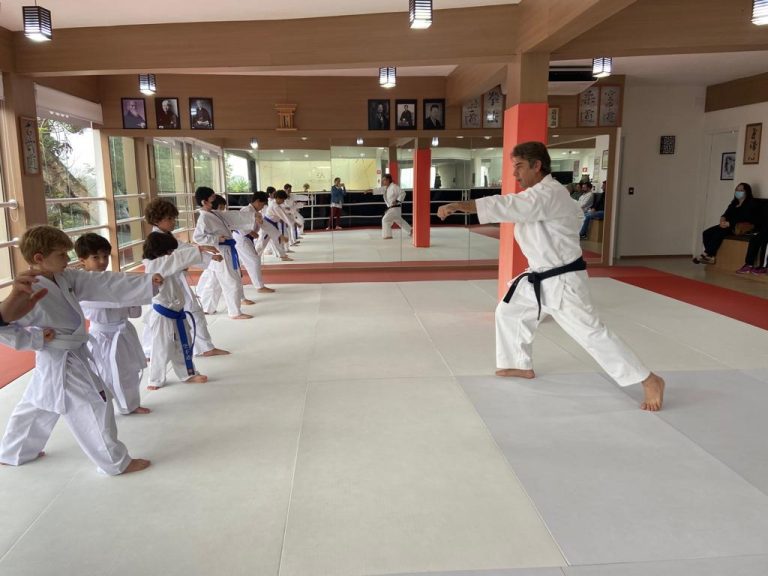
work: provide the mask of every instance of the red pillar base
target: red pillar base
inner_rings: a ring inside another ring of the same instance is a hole
[[[546,143],[548,138],[547,123],[548,103],[520,103],[506,110],[504,117],[504,135],[502,177],[502,194],[516,193],[521,191],[513,176],[514,167],[511,155],[513,148],[519,143],[531,141],[538,141]],[[528,264],[525,257],[514,239],[514,224],[505,223],[501,225],[500,237],[498,293],[500,298],[506,293],[509,281],[524,271]]]
[[[413,202],[413,246],[418,247],[430,247],[430,207],[431,193],[430,182],[431,160],[431,150],[416,148],[414,152],[414,179]]]

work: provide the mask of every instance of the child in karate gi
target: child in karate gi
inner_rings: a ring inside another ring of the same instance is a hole
[[[27,230],[21,239],[19,248],[24,258],[39,275],[36,288],[48,289],[46,297],[38,302],[32,311],[15,323],[22,327],[53,328],[56,337],[36,353],[36,366],[27,389],[12,414],[0,446],[0,462],[10,465],[22,465],[39,457],[59,417],[63,417],[81,448],[101,471],[109,475],[117,475],[143,470],[151,464],[148,460],[131,458],[124,444],[118,440],[113,408],[105,392],[105,386],[94,367],[94,359],[87,347],[88,337],[85,328],[85,320],[79,301],[111,302],[120,308],[150,302],[154,286],[162,283],[162,276],[83,271],[67,269],[72,242],[64,232],[51,226],[36,226]]]
[[[222,257],[215,248],[207,246],[178,250],[179,244],[173,235],[162,232],[152,232],[147,237],[144,244],[144,265],[147,272],[162,274],[165,279],[164,285],[152,300],[152,311],[149,318],[149,327],[152,340],[150,360],[149,390],[157,390],[165,385],[167,366],[170,361],[178,378],[189,383],[204,383],[208,380],[207,376],[198,373],[195,369],[193,361],[194,326],[192,331],[186,317],[190,314],[184,310],[185,293],[183,285],[179,278],[189,266],[204,264],[203,254],[207,253],[212,259],[220,261]]]
[[[195,243],[206,246],[217,247],[224,259],[220,262],[213,261],[203,273],[198,284],[198,291],[204,312],[210,314],[215,313],[219,298],[215,282],[210,281],[215,277],[219,284],[231,319],[252,319],[252,315],[242,313],[241,308],[242,287],[239,260],[231,230],[253,224],[245,221],[239,213],[223,213],[213,209],[213,205],[216,195],[212,189],[207,187],[199,187],[195,194],[196,201],[200,208],[199,216],[193,236]]]
[[[176,277],[183,287],[184,297],[183,309],[191,314],[196,327],[196,336],[194,346],[194,355],[206,357],[231,354],[226,350],[217,348],[214,344],[210,335],[206,318],[197,296],[189,283],[186,273],[183,272]],[[176,223],[179,213],[175,205],[168,200],[157,198],[148,203],[145,208],[145,219],[152,227],[152,232],[163,232],[171,235],[176,227]],[[151,311],[151,306],[144,318],[144,331],[143,344],[146,357],[149,357],[151,348],[151,336],[149,332],[149,319]],[[197,246],[177,240],[179,245],[178,250],[197,250]]]
[[[261,266],[261,259],[264,246],[258,239],[263,223],[263,218],[261,211],[267,204],[268,198],[265,192],[254,192],[250,204],[240,209],[241,214],[247,215],[249,220],[253,219],[254,226],[236,230],[234,235],[238,252],[242,263],[249,275],[252,284],[259,293],[272,293],[276,291],[266,286],[263,280]]]
[[[276,203],[275,197],[276,189],[270,185],[266,191],[268,197],[267,204],[261,211],[263,219],[259,240],[262,246],[262,252],[269,246],[273,255],[284,261],[292,261],[293,259],[287,255],[286,245],[288,240],[280,230],[284,226],[274,212],[274,208],[270,208]]]
[[[99,372],[111,395],[118,411],[122,414],[148,414],[151,410],[140,406],[140,386],[141,374],[147,365],[141,343],[135,328],[128,319],[141,317],[141,306],[115,308],[103,307],[97,303],[83,302],[82,306],[84,315],[90,322],[89,333],[91,337],[88,346],[96,362]],[[109,241],[99,234],[87,233],[76,240],[74,247],[83,269],[89,272],[105,272],[109,264],[111,249]]]

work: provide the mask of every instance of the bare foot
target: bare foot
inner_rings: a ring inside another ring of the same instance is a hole
[[[152,412],[150,409],[144,407],[138,406],[135,410],[130,413],[133,414],[148,414]]]
[[[503,377],[514,377],[527,379],[531,379],[535,378],[535,372],[532,370],[510,369],[500,369],[495,372],[496,376]]]
[[[200,374],[199,374],[192,376],[184,381],[187,383],[205,383],[208,381],[208,377],[204,375]]]
[[[121,474],[123,475],[144,470],[150,466],[151,462],[145,459],[132,459],[128,466],[126,468]]]
[[[393,239],[393,237],[383,237],[382,239],[386,240],[389,239]]]
[[[255,303],[255,302],[249,299],[243,299],[241,302],[242,305],[254,305]]]
[[[662,409],[664,393],[665,386],[665,382],[662,378],[652,372],[642,383],[644,392],[644,400],[641,405],[641,409],[649,411],[658,411]]]
[[[147,390],[154,391],[158,390],[162,387],[153,385],[148,385],[147,388]]]
[[[293,261],[294,259],[290,257],[286,256],[287,257],[281,257],[281,260],[284,261]]]
[[[236,316],[230,316],[231,319],[241,320],[242,319],[251,319],[254,317],[251,315],[242,313]]]
[[[215,315],[216,312],[204,312],[204,315]]]
[[[276,290],[265,286],[260,288],[256,291],[259,293],[274,293],[275,291]]]
[[[222,349],[214,348],[203,353],[199,355],[203,357],[208,357],[222,355],[228,355],[231,353],[230,352]]]

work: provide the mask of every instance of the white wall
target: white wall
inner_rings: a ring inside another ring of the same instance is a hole
[[[697,208],[704,193],[701,188],[701,173],[704,127],[705,88],[692,86],[635,86],[629,77],[626,84],[623,117],[623,163],[619,188],[616,250],[617,256],[691,254],[697,226]],[[676,135],[676,149],[673,155],[659,155],[660,139],[662,135]],[[627,194],[630,187],[634,187],[634,195]]]

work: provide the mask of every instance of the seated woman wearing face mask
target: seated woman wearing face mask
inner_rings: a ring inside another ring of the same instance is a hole
[[[753,197],[751,186],[746,183],[740,183],[736,186],[733,199],[720,219],[720,223],[703,231],[704,252],[699,256],[693,259],[694,263],[714,264],[717,251],[725,238],[733,234],[745,234],[752,231],[757,223],[759,216],[757,207]]]

